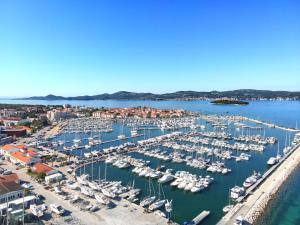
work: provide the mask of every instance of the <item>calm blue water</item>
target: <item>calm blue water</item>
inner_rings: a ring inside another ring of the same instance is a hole
[[[219,114],[224,114],[228,112],[229,114],[242,115],[248,116],[254,118],[276,123],[292,127],[296,127],[296,121],[298,121],[300,127],[300,101],[252,101],[248,106],[220,105],[213,105],[206,101],[141,101],[137,100],[125,101],[109,100],[101,101],[103,100],[87,101],[50,101],[28,100],[27,101],[21,100],[0,100],[0,103],[21,104],[32,104],[55,105],[70,104],[74,106],[104,107],[123,107],[148,106],[157,108],[176,109],[183,109],[193,111],[198,111],[206,113]]]
[[[227,114],[241,115],[259,119],[290,127],[296,127],[297,120],[300,126],[300,102],[292,101],[252,101],[248,106],[212,105],[205,101],[110,101],[26,101],[0,100],[1,103],[45,104],[67,104],[83,106],[106,107],[122,107],[145,106],[160,108],[165,108],[182,109],[212,114]],[[261,172],[266,170],[266,162],[269,157],[276,154],[276,146],[269,146],[263,154],[253,152],[251,160],[247,162],[237,163],[230,161],[225,163],[234,171],[229,175],[225,176],[219,175],[214,175],[216,182],[207,190],[202,193],[196,194],[187,193],[177,189],[173,189],[168,185],[163,186],[166,197],[174,200],[174,211],[172,219],[181,223],[186,220],[191,219],[203,210],[211,210],[211,216],[203,223],[207,225],[216,223],[222,216],[222,209],[224,205],[228,204],[228,189],[236,184],[241,185],[245,178],[249,176],[254,169]],[[282,189],[282,193],[278,197],[272,204],[265,216],[261,219],[260,224],[274,225],[277,224],[299,224],[300,206],[300,191],[299,193],[300,168],[296,173],[290,177],[288,181]],[[107,169],[108,179],[119,179],[126,183],[130,183],[134,179],[137,186],[144,189],[146,188],[147,180],[133,175],[130,170],[121,170],[110,165]],[[206,172],[188,167],[184,165],[176,165],[172,163],[164,163],[167,168],[172,168],[175,170],[186,170],[199,175],[205,175]],[[283,146],[285,137],[285,132],[278,130],[266,128],[266,136],[274,136],[279,139],[281,146]],[[90,166],[85,168],[86,172],[91,173],[92,169],[96,179],[99,175],[103,177],[104,165],[100,164],[98,165],[94,164],[93,168]],[[110,140],[115,138],[119,133],[119,129],[118,124],[114,124],[115,128],[113,133],[101,135],[103,140]],[[162,163],[152,158],[151,166],[154,167]],[[134,152],[133,156],[137,158],[151,159]],[[147,134],[147,137],[159,135],[158,131],[153,131]],[[67,137],[60,136],[59,139],[70,139],[74,138],[73,136]],[[113,145],[118,145],[121,143],[116,141]],[[100,148],[104,148],[108,146],[104,145]],[[78,155],[83,154],[79,150]],[[125,128],[127,134],[129,130]],[[147,194],[144,190],[143,195]]]

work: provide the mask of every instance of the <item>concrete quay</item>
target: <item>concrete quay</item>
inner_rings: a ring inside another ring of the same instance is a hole
[[[288,177],[297,168],[300,163],[300,145],[297,145],[286,155],[282,158],[280,162],[268,171],[264,179],[260,180],[259,184],[255,188],[248,192],[247,192],[245,197],[237,204],[236,204],[234,208],[219,221],[217,225],[229,225],[236,224],[236,217],[243,217],[243,224],[254,224],[257,220],[264,212],[266,208],[272,199],[277,193]]]

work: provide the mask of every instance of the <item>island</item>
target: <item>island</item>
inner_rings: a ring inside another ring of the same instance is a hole
[[[249,103],[249,102],[238,100],[234,100],[223,99],[219,100],[215,100],[210,102],[211,104],[230,105],[248,105]]]

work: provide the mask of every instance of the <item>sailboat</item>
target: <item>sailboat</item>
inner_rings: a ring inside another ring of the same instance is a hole
[[[153,203],[149,206],[149,210],[152,211],[154,211],[164,206],[166,202],[166,200],[164,199],[160,199],[161,195],[161,184],[159,184],[159,192],[158,196],[159,196],[158,200]]]
[[[283,148],[283,153],[286,154],[293,148],[290,146],[289,147],[290,139],[290,134],[289,137],[289,141],[287,135],[287,134],[286,132],[285,146],[284,150]]]
[[[149,177],[149,196],[143,199],[140,203],[140,204],[142,207],[146,207],[153,203],[155,201],[156,197],[157,196],[151,196],[151,180]]]
[[[119,140],[125,139],[126,137],[124,134],[124,124],[122,124],[121,127],[122,127],[121,132],[117,137]]]
[[[267,164],[271,166],[274,165],[279,162],[279,161],[281,157],[281,155],[279,153],[279,143],[278,141],[278,146],[277,153],[276,157],[270,157],[268,161],[267,160]]]
[[[135,137],[139,135],[137,129],[135,128],[134,127],[131,131],[131,137]]]

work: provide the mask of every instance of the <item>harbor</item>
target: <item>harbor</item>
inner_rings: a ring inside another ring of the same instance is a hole
[[[89,175],[89,182],[101,180],[121,181],[123,185],[133,183],[140,191],[138,196],[129,197],[129,200],[137,204],[148,197],[150,189],[155,196],[161,188],[167,201],[173,200],[173,208],[170,218],[173,222],[182,223],[193,219],[201,211],[211,211],[210,216],[200,224],[210,224],[222,216],[222,209],[228,201],[228,190],[244,180],[255,170],[263,173],[262,178],[246,190],[244,195],[239,197],[235,200],[231,200],[236,206],[253,191],[274,167],[269,167],[266,163],[271,155],[286,155],[282,150],[292,143],[294,133],[284,133],[278,129],[257,123],[250,123],[240,117],[200,116],[185,122],[174,129],[171,125],[169,129],[162,131],[161,127],[157,128],[152,125],[151,129],[139,129],[139,125],[151,122],[137,122],[133,123],[115,122],[111,125],[114,129],[107,133],[87,132],[62,133],[52,140],[60,151],[80,158],[80,166],[76,168],[76,176]],[[93,144],[89,148],[77,146],[72,149],[73,139],[79,139],[85,147],[91,140],[92,135],[97,141],[101,135],[101,142]],[[186,214],[184,208],[175,203],[182,201],[195,206],[198,201],[205,203],[193,208]],[[216,204],[210,206],[211,196],[218,195],[220,187],[223,191],[219,195],[223,203],[216,208]],[[141,132],[131,137],[132,127]],[[251,164],[252,160],[264,162],[258,165]],[[158,212],[167,218],[167,212],[163,210]],[[151,189],[147,187],[150,179]],[[190,216],[184,217],[182,213]],[[277,148],[281,149],[279,154]],[[279,161],[275,166],[280,165]],[[282,156],[281,160],[286,159]]]

